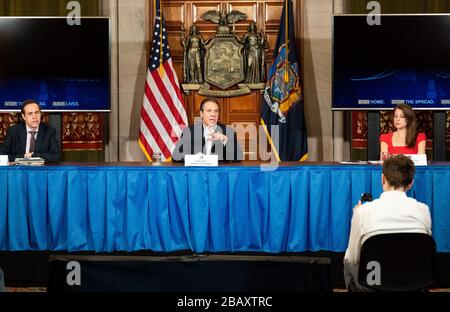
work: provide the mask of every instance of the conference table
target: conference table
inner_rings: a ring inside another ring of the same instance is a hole
[[[185,167],[181,164],[169,163],[155,166],[150,163],[64,163],[41,166],[0,166],[0,251],[36,251],[104,252],[148,250],[162,252],[189,250],[195,253],[237,252],[293,253],[309,251],[343,252],[347,247],[352,210],[363,192],[371,192],[376,199],[381,193],[381,165],[362,163],[343,164],[339,163],[283,162],[274,167],[256,162],[222,164],[217,167]],[[432,163],[427,166],[417,167],[414,185],[408,194],[430,207],[433,224],[433,235],[439,252],[450,252],[450,163]]]

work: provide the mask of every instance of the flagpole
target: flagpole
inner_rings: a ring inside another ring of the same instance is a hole
[[[159,1],[160,15],[159,13],[160,23],[160,47],[159,45],[160,54],[159,61],[161,65],[159,68],[160,77],[161,75],[162,77],[164,70],[162,65],[163,63],[163,22],[162,5],[161,0],[156,0],[155,1],[156,4],[156,1]]]
[[[289,64],[288,60],[289,50],[289,30],[288,11],[289,13],[288,7],[289,3],[287,2],[291,0],[285,0],[285,72],[284,77],[286,84],[289,80],[289,76],[288,74]]]

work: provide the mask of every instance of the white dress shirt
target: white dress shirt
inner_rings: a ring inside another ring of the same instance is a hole
[[[379,234],[396,233],[400,232],[423,233],[431,235],[431,218],[429,209],[427,205],[417,201],[416,199],[407,197],[406,193],[401,191],[388,191],[381,194],[380,198],[362,205],[355,208],[354,207],[349,240],[349,244],[344,257],[350,264],[359,264],[359,259],[361,246],[365,240],[372,236]]]
[[[203,124],[204,136],[205,139],[204,154],[209,155],[211,154],[211,152],[213,141],[211,138],[212,135],[215,131],[217,127],[217,125],[210,127]]]

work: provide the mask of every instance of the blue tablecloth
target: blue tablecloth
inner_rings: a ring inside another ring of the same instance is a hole
[[[371,192],[376,198],[381,192],[381,166],[356,165],[302,165],[282,167],[270,172],[261,171],[260,167],[226,166],[212,168],[92,166],[0,167],[0,250],[52,250],[105,252],[146,250],[161,251],[191,250],[195,252],[251,251],[277,253],[326,250],[341,252],[347,247],[352,208],[363,192]],[[414,186],[409,194],[430,206],[433,222],[433,234],[440,252],[450,252],[450,167],[437,165],[417,168]]]

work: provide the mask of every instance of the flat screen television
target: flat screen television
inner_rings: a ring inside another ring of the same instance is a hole
[[[110,20],[106,17],[81,17],[81,25],[69,25],[65,17],[0,17],[0,111],[15,111],[19,110],[23,101],[27,99],[35,99],[39,102],[43,110],[50,111],[110,111]]]
[[[446,14],[393,15],[380,15],[380,25],[369,26],[366,15],[334,15],[333,20],[333,53],[332,108],[336,110],[376,110],[389,109],[400,103],[406,103],[416,109],[439,110],[450,110],[450,15]]]

